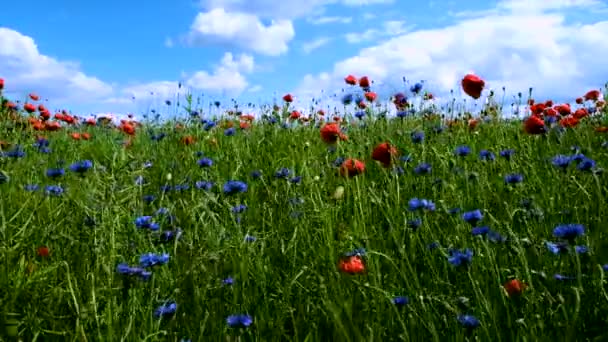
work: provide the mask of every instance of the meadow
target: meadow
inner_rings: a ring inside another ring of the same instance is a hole
[[[608,182],[604,170],[608,162],[608,108],[599,91],[573,95],[573,107],[522,95],[517,118],[502,119],[498,107],[486,106],[479,116],[433,104],[433,97],[416,84],[385,103],[398,108],[397,116],[384,116],[373,103],[381,101],[358,77],[345,78],[348,94],[338,112],[294,112],[289,94],[262,116],[251,117],[235,108],[214,117],[190,98],[166,105],[184,113],[180,118],[161,123],[125,119],[120,123],[76,117],[67,111],[52,113],[35,93],[22,103],[5,97],[0,113],[0,341],[604,341],[608,340],[607,247]],[[482,103],[480,82],[468,74],[462,84],[465,93]]]

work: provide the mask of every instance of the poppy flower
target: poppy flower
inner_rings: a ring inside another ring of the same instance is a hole
[[[341,122],[342,119],[338,116],[335,116],[332,118],[334,122],[338,123]]]
[[[569,104],[561,104],[554,107],[558,112],[561,116],[565,116],[571,114],[571,108]]]
[[[579,98],[576,98],[575,102],[578,104],[583,104],[584,100],[582,97],[577,97]]]
[[[4,89],[4,84],[5,86],[4,80],[5,79],[0,78],[0,91]]]
[[[364,273],[366,268],[364,263],[362,259],[359,255],[354,255],[341,259],[338,266],[340,271],[345,273],[352,274],[360,274]]]
[[[472,130],[476,128],[479,123],[479,120],[475,119],[469,119],[468,122],[468,126],[470,130]]]
[[[584,99],[586,100],[595,101],[599,100],[600,94],[599,90],[590,90],[584,95]]]
[[[372,152],[371,159],[378,161],[383,164],[384,167],[389,167],[393,159],[398,153],[398,149],[387,142],[385,142],[376,146]]]
[[[251,124],[250,123],[245,121],[241,121],[239,124],[240,129],[244,130],[250,128],[251,126]]]
[[[96,124],[96,120],[92,118],[90,118],[85,121],[85,123],[89,126],[95,126]]]
[[[367,106],[365,102],[361,101],[357,103],[358,108],[361,109],[365,109]]]
[[[132,125],[128,123],[124,123],[118,128],[122,131],[128,135],[134,135],[135,133],[135,127]]]
[[[88,140],[92,137],[91,136],[90,134],[85,132],[86,133],[82,133],[81,135],[82,139],[87,140]]]
[[[295,120],[299,119],[301,117],[301,113],[299,111],[295,110],[290,113],[290,119]]]
[[[547,107],[551,107],[553,106],[553,102],[552,100],[548,100],[545,102],[545,106]]]
[[[365,165],[362,161],[355,159],[349,158],[344,161],[340,167],[339,171],[342,176],[347,177],[353,177],[361,174],[364,173],[365,169]]]
[[[194,144],[195,140],[193,136],[185,136],[180,139],[181,144],[186,145],[186,146]]]
[[[41,246],[37,248],[36,253],[39,257],[46,258],[50,256],[50,250],[48,247],[44,246]]]
[[[581,119],[589,115],[589,113],[586,108],[579,108],[574,112],[573,117],[578,118],[576,119]]]
[[[535,104],[535,100],[533,99],[529,99],[527,102],[529,106],[531,106]]]
[[[595,132],[602,133],[608,132],[608,126],[599,126],[601,127],[597,127],[593,130],[595,130]]]
[[[529,117],[524,121],[524,131],[529,134],[534,135],[542,134],[546,133],[546,129],[544,121],[539,117],[534,115]]]
[[[377,98],[377,94],[374,92],[366,92],[364,95],[367,100],[367,101],[372,102],[376,100]]]
[[[471,74],[467,74],[461,81],[462,87],[465,93],[475,99],[478,99],[481,95],[483,89],[485,85],[485,83],[482,79],[475,75]]]
[[[357,83],[357,79],[356,77],[352,75],[349,75],[344,79],[346,84],[352,85],[356,85]]]
[[[321,138],[325,143],[332,144],[336,143],[338,139],[347,140],[347,136],[342,133],[338,124],[334,123],[326,123],[320,130],[320,134]]]
[[[546,105],[543,103],[538,103],[530,106],[530,110],[533,115],[538,115],[542,114],[545,110],[546,109]]]
[[[288,103],[294,102],[293,101],[293,96],[291,94],[287,94],[283,96],[283,100]]]
[[[509,297],[513,297],[521,295],[526,288],[528,288],[526,284],[517,279],[512,279],[508,281],[503,285],[503,286],[507,293]]]
[[[73,133],[70,135],[73,140],[79,140],[81,139],[81,135],[80,134],[75,132],[76,133]]]
[[[29,113],[32,113],[36,111],[36,107],[32,104],[30,103],[26,103],[23,108],[25,108],[23,109]]]
[[[551,108],[547,108],[543,111],[544,115],[545,115],[549,117],[556,117],[559,113],[554,108],[550,107]]]
[[[321,109],[322,110],[319,110],[317,111],[317,115],[322,116],[326,115],[325,114],[325,111]]]
[[[54,121],[52,122],[45,122],[44,125],[44,129],[47,131],[56,131],[62,128],[59,122]]]
[[[40,116],[42,120],[46,120],[50,119],[50,112],[46,111],[42,111],[41,113],[40,111]]]
[[[567,128],[571,128],[577,126],[579,123],[579,119],[573,116],[566,116],[559,122],[561,126]]]
[[[252,122],[250,121],[254,121],[254,116],[250,114],[245,114],[240,116],[241,120]]]
[[[34,93],[30,93],[29,96],[30,99],[34,101],[38,101],[39,100],[39,96],[38,95]]]
[[[359,86],[362,88],[369,88],[370,86],[370,82],[368,77],[366,76],[364,76],[359,79]]]

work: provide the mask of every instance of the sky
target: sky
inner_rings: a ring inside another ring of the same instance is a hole
[[[24,100],[31,91],[48,100],[49,109],[68,109],[83,116],[100,113],[133,114],[138,116],[153,108],[165,116],[175,115],[175,107],[163,107],[164,100],[175,100],[189,92],[207,108],[209,102],[219,100],[225,108],[235,97],[242,108],[248,103],[268,104],[288,93],[294,94],[296,108],[310,108],[311,99],[321,99],[319,106],[334,106],[344,87],[344,77],[350,74],[370,77],[374,82],[373,88],[383,97],[408,88],[403,79],[413,83],[424,80],[425,88],[436,96],[438,101],[461,97],[460,81],[466,73],[473,72],[486,80],[486,89],[507,89],[507,98],[532,87],[536,98],[570,101],[591,89],[601,89],[608,80],[608,4],[606,0],[445,0],[423,1],[389,0],[151,0],[144,2],[129,1],[32,0],[14,3],[0,12],[0,77],[5,80],[5,97]]]

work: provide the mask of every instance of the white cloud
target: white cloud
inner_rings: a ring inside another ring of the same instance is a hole
[[[309,18],[306,20],[310,23],[314,25],[319,25],[333,23],[338,23],[347,24],[352,22],[352,17],[330,16],[320,16],[322,17]]]
[[[608,37],[608,20],[584,25],[567,24],[563,14],[553,12],[558,8],[573,6],[574,2],[562,1],[560,7],[554,1],[550,9],[523,12],[516,4],[519,0],[502,2],[498,8],[503,9],[503,14],[491,13],[481,17],[467,18],[456,24],[442,28],[412,31],[362,50],[355,56],[335,63],[332,72],[315,75],[307,75],[294,93],[318,94],[317,88],[331,91],[344,87],[343,79],[347,74],[368,75],[387,91],[402,89],[401,76],[413,81],[427,80],[429,90],[440,96],[449,97],[449,92],[452,88],[458,93],[460,88],[459,81],[464,74],[473,71],[485,79],[488,88],[500,90],[504,85],[512,95],[520,91],[525,94],[529,87],[533,87],[538,98],[551,97],[557,100],[568,100],[580,95],[592,88],[600,88],[608,78],[608,67],[599,56],[608,55],[608,40],[601,37]],[[577,1],[578,6],[592,6],[594,1]],[[504,8],[513,8],[505,14]],[[538,0],[538,4],[549,3]],[[537,2],[527,1],[531,5]]]
[[[0,27],[0,67],[1,77],[6,80],[6,92],[24,95],[30,92],[38,93],[42,98],[49,98],[56,101],[67,102],[71,100],[89,101],[110,95],[113,91],[113,87],[97,78],[84,74],[77,63],[61,61],[45,55],[40,52],[34,39],[11,29]]]
[[[227,92],[236,96],[244,91],[248,87],[248,83],[245,77],[242,73],[249,73],[253,71],[254,65],[253,56],[243,54],[236,61],[231,53],[226,53],[223,58],[220,65],[216,67],[213,73],[205,71],[199,71],[190,76],[186,83],[189,86],[196,89],[217,91],[222,92]]]
[[[393,36],[401,34],[407,31],[407,28],[403,25],[406,23],[402,21],[388,21],[383,23],[382,29],[372,28],[360,33],[349,33],[345,34],[346,41],[352,44],[375,40],[380,38]]]
[[[217,8],[207,12],[202,12],[198,14],[193,23],[187,38],[188,43],[195,45],[201,45],[218,43],[233,45],[253,51],[264,55],[275,56],[282,54],[288,51],[288,43],[294,38],[295,34],[292,22],[288,20],[280,20],[271,22],[270,25],[266,25],[261,22],[259,18],[254,15],[240,12],[228,12],[222,8]]]
[[[328,37],[321,37],[314,40],[307,42],[306,42],[302,45],[302,49],[304,53],[308,54],[317,49],[329,43],[332,40]]]

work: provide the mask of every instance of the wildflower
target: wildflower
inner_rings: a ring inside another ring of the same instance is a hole
[[[339,170],[340,174],[345,177],[353,177],[360,174],[364,173],[365,169],[365,165],[363,162],[356,159],[346,159],[342,164]]]
[[[392,299],[392,303],[396,306],[400,308],[405,306],[405,305],[409,304],[409,298],[404,296],[398,296]]]
[[[241,204],[232,208],[231,211],[236,214],[244,212],[248,207],[246,206],[248,205]]]
[[[428,163],[422,163],[420,164],[414,168],[414,172],[417,174],[426,174],[430,173],[432,169],[430,164]]]
[[[160,225],[152,221],[152,216],[140,216],[142,217],[137,217],[135,220],[135,224],[137,228],[144,229],[148,229],[154,231],[158,230],[160,229]]]
[[[45,187],[45,194],[50,195],[57,196],[61,196],[59,195],[63,194],[64,190],[61,186],[55,185],[50,185]]]
[[[594,168],[596,164],[596,163],[593,159],[587,158],[585,157],[584,159],[580,161],[581,162],[577,165],[577,169],[581,171],[588,171]]]
[[[461,145],[463,146],[458,146],[455,150],[455,155],[463,157],[469,155],[471,151],[471,148],[465,145]]]
[[[262,174],[261,170],[255,170],[251,172],[250,175],[253,179],[259,179],[262,175]]]
[[[480,160],[487,161],[494,161],[495,159],[495,154],[487,150],[481,150],[479,154],[479,156]]]
[[[382,163],[384,167],[389,167],[393,159],[398,153],[398,149],[387,142],[385,142],[376,146],[372,152],[372,159]]]
[[[181,237],[182,231],[178,229],[174,230],[163,231],[159,237],[159,241],[162,243],[167,243],[178,239]]]
[[[275,178],[280,178],[287,179],[291,173],[291,171],[287,168],[284,167],[275,172]]]
[[[504,179],[505,179],[505,183],[510,184],[514,184],[523,182],[523,175],[519,174],[508,174],[510,175],[506,175]]]
[[[509,297],[513,297],[521,295],[523,292],[527,287],[527,285],[517,279],[512,279],[508,281],[503,285],[503,286],[507,293]]]
[[[238,193],[242,193],[247,192],[248,188],[247,184],[241,181],[235,180],[229,180],[224,184],[223,188],[223,192],[226,194],[230,195]]]
[[[420,209],[424,209],[430,211],[434,211],[436,206],[435,205],[432,201],[424,199],[412,198],[409,202],[409,210],[411,211],[415,211]]]
[[[510,160],[513,155],[515,154],[515,150],[511,149],[504,149],[506,150],[501,150],[499,153],[500,156],[508,160]]]
[[[460,314],[462,315],[458,315],[457,319],[460,324],[464,327],[468,329],[472,329],[476,328],[480,326],[480,324],[479,320],[475,317],[471,315],[465,314]]]
[[[552,253],[556,255],[560,254],[565,253],[568,251],[568,244],[564,242],[558,242],[556,243],[547,241],[545,244],[548,250]]]
[[[457,249],[453,249],[449,251],[448,262],[453,265],[458,267],[459,266],[466,266],[471,263],[473,255],[473,253],[470,249],[466,249],[461,251],[455,250]]]
[[[78,162],[77,162],[71,165],[70,168],[71,171],[77,173],[82,174],[87,171],[91,168],[93,167],[93,162],[90,160],[86,160]]]
[[[474,99],[478,99],[480,97],[484,87],[485,83],[481,78],[473,74],[468,74],[462,79],[461,83],[463,90],[466,94],[470,96]]]
[[[476,210],[468,212],[465,212],[462,216],[463,220],[472,225],[474,225],[478,222],[482,220],[483,216],[483,215],[479,209]]]
[[[365,265],[362,259],[359,255],[355,255],[342,259],[339,263],[339,267],[340,271],[350,274],[362,274],[365,270]]]
[[[140,265],[143,267],[147,268],[152,267],[158,265],[163,265],[167,263],[168,263],[170,257],[168,253],[160,254],[147,253],[140,256]]]
[[[232,136],[236,134],[236,129],[234,127],[230,127],[230,128],[225,129],[224,134],[226,136]]]
[[[248,235],[246,235],[244,239],[245,242],[254,242],[258,239],[254,236]]]
[[[415,218],[411,220],[407,220],[407,226],[415,230],[416,230],[421,226],[422,222],[423,221],[419,218]]]
[[[39,188],[40,187],[36,184],[27,184],[29,185],[25,185],[24,188],[25,191],[33,192],[38,190]]]
[[[553,157],[552,161],[551,161],[554,166],[564,169],[567,168],[572,160],[571,157],[570,157],[563,155],[558,155],[554,157]]]
[[[234,279],[230,276],[222,280],[222,284],[226,286],[229,286],[234,284]]]
[[[177,309],[177,305],[176,303],[172,301],[164,304],[160,306],[155,310],[154,315],[157,318],[166,318],[170,317],[174,315]]]
[[[200,190],[203,190],[208,191],[213,187],[214,183],[209,181],[198,181],[196,182],[195,183],[195,187]]]
[[[50,250],[48,247],[44,246],[41,246],[37,248],[36,253],[39,257],[46,258],[48,258],[50,255]]]
[[[425,137],[424,132],[418,131],[417,132],[413,132],[411,135],[412,142],[415,143],[419,143],[423,142]]]
[[[47,169],[46,174],[47,177],[52,178],[58,178],[64,175],[65,174],[65,170],[61,168],[50,168],[52,169]]]
[[[203,158],[199,160],[198,159],[197,164],[201,167],[211,167],[213,164],[213,160],[209,158]]]
[[[234,314],[227,317],[226,321],[229,327],[234,328],[246,328],[250,326],[253,322],[253,320],[251,316],[247,314]]]
[[[553,231],[553,235],[558,238],[561,238],[567,240],[573,240],[577,237],[584,235],[585,229],[582,224],[563,224],[557,226]]]

